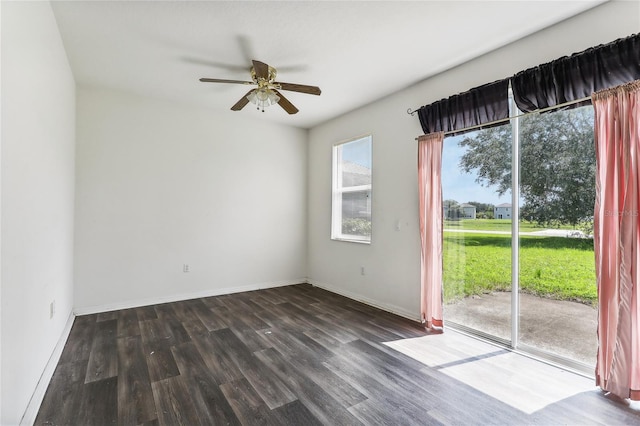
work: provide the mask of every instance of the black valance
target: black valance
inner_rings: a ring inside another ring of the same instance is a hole
[[[512,87],[514,98],[520,110],[530,112],[591,96],[594,92],[629,82],[640,78],[640,35],[633,35],[607,44],[594,47],[518,73],[512,79]]]
[[[442,131],[449,132],[498,120],[508,118],[509,114],[508,89],[508,80],[506,79],[481,86],[419,108],[418,112],[420,123],[425,134]]]
[[[422,107],[417,110],[422,128],[425,134],[441,131],[454,133],[459,130],[508,118],[508,85],[510,79],[514,98],[520,110],[530,112],[588,97],[594,92],[623,84],[640,78],[640,33],[602,45],[520,72],[511,78],[481,86]]]

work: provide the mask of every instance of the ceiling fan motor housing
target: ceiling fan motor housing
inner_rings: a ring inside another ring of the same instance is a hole
[[[263,84],[267,83],[271,83],[276,80],[275,79],[277,75],[277,71],[274,67],[268,66],[268,78],[264,79],[257,77],[255,70],[256,69],[252,66],[250,70],[251,77],[253,81],[259,85],[263,82],[265,82]]]

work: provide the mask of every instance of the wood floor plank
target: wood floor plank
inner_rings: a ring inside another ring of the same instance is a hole
[[[141,307],[135,308],[138,319],[140,321],[148,320],[153,319],[158,319],[157,314],[153,306],[145,306]]]
[[[318,298],[314,297],[312,293],[308,291],[303,290],[303,286],[299,286],[292,289],[285,289],[286,293],[285,294],[286,301],[306,310],[312,305],[319,303],[320,301]]]
[[[324,424],[337,425],[356,425],[361,423],[338,402],[321,387],[311,380],[307,378],[305,374],[294,367],[277,351],[277,350],[271,348],[256,353],[256,356],[262,360],[263,364],[269,368],[280,377],[310,411],[310,412]]]
[[[222,349],[224,343],[221,344],[219,340],[213,338],[210,331],[210,333],[198,339],[194,342],[207,366],[211,375],[215,378],[217,384],[221,384],[230,382],[244,378],[242,372],[229,354]]]
[[[270,325],[268,324],[259,317],[259,312],[258,314],[254,314],[255,311],[250,311],[251,313],[247,315],[237,316],[233,319],[239,319],[242,323],[246,325],[245,329],[251,329],[255,331],[264,330],[270,328]]]
[[[330,335],[342,343],[347,343],[358,339],[358,336],[345,326],[344,328],[344,322],[331,316],[325,315],[314,316],[314,326],[319,329]]]
[[[193,342],[187,342],[171,348],[173,354],[182,376],[187,382],[192,384],[191,388],[190,395],[199,417],[202,423],[210,425],[235,425],[240,424],[226,398],[213,377],[208,370],[207,366],[197,348]]]
[[[261,292],[261,297],[262,297],[271,303],[275,305],[286,302],[287,301],[286,297],[279,295],[277,289],[265,289],[265,290]]]
[[[240,318],[238,318],[228,322],[230,322],[229,328],[245,345],[250,352],[253,352],[268,348],[270,347],[269,342],[262,338],[263,335],[270,333],[270,328],[255,330]]]
[[[207,334],[209,331],[201,321],[198,318],[197,320],[182,322],[182,325],[186,332],[189,337],[189,340],[192,340],[199,335]]]
[[[161,319],[173,318],[177,318],[176,311],[175,313],[174,306],[177,304],[182,302],[176,302],[174,303],[167,303],[157,304],[153,306],[158,318]]]
[[[389,406],[386,401],[382,402],[373,399],[369,399],[349,408],[349,411],[364,424],[371,425],[385,425],[412,426],[431,425],[435,426],[443,424],[431,416],[427,413],[422,414],[419,419],[398,415],[400,410],[389,410]]]
[[[342,343],[336,339],[324,332],[318,329],[314,328],[312,329],[304,330],[303,334],[312,339],[316,342],[321,345],[326,349],[332,352],[334,349],[339,347]]]
[[[198,300],[200,300],[208,307],[213,310],[217,308],[226,307],[226,306],[219,296],[213,296],[209,297],[205,297]]]
[[[221,308],[216,310],[216,309],[209,308],[208,311],[199,311],[198,314],[205,326],[209,331],[214,331],[226,328],[228,328],[229,324],[219,312]]]
[[[180,372],[176,363],[172,352],[169,347],[160,347],[145,353],[147,366],[151,383],[153,382],[177,376]]]
[[[277,420],[277,423],[281,425],[293,425],[316,426],[323,425],[299,400],[297,400],[274,409],[273,412]]]
[[[118,359],[118,383],[117,387],[118,405],[118,424],[139,424],[157,419],[156,409],[149,376],[146,360],[140,336],[133,337],[125,337],[117,339]]]
[[[268,322],[270,326],[284,329],[286,324],[289,329],[293,328],[297,330],[301,329],[312,329],[317,327],[316,316],[310,317],[307,312],[302,311],[296,306],[287,302],[283,302],[273,307],[268,314],[264,312],[262,314]]]
[[[272,413],[261,398],[246,379],[242,378],[234,381],[223,384],[220,387],[225,396],[237,417],[243,425],[279,425],[277,419]]]
[[[165,348],[192,340],[190,336],[183,324],[170,313],[165,311],[158,314],[160,318],[153,320],[145,320],[140,323],[141,330],[141,334],[145,348],[149,352],[161,348]]]
[[[232,295],[236,297],[230,297],[226,296],[222,298],[223,301],[228,309],[228,311],[232,316],[245,315],[247,313],[251,313],[255,312],[255,308],[246,303],[242,298],[242,293],[234,295]]]
[[[310,361],[310,357],[301,358],[296,356],[287,358],[290,364],[299,371],[304,372],[305,376],[313,381],[330,395],[345,408],[348,408],[358,404],[368,399],[366,396],[325,366],[323,362],[319,362],[316,360]]]
[[[118,372],[117,347],[116,343],[117,327],[117,319],[112,319],[96,323],[95,333],[88,362],[85,379],[85,383],[103,380],[104,379],[117,376]]]
[[[391,382],[383,376],[372,371],[371,366],[365,363],[357,363],[342,357],[336,357],[324,363],[327,367],[370,399],[376,402],[383,410],[394,413],[399,418],[418,424],[427,416],[428,411],[436,402],[437,398],[429,398],[429,394],[416,395],[424,401],[417,402],[413,396],[408,394],[404,391],[399,391],[394,387],[389,387]],[[393,388],[393,392],[388,391]]]
[[[225,329],[212,332],[211,336],[218,346],[229,355],[243,375],[256,391],[271,410],[293,401],[297,399],[288,387],[274,374],[270,370],[265,368],[236,335],[230,329]]]
[[[89,359],[95,333],[97,315],[86,315],[82,316],[78,316],[74,319],[72,328],[60,358],[60,363],[78,362]]]
[[[388,408],[405,413],[402,417],[410,419],[413,414],[423,412],[437,419],[444,420],[441,413],[453,413],[456,421],[490,423],[495,417],[494,407],[484,407],[482,402],[487,400],[483,394],[458,383],[453,386],[448,385],[443,388],[438,385],[441,378],[437,379],[432,375],[427,378],[410,365],[406,365],[389,355],[361,341],[357,341],[343,346],[338,353],[343,356],[328,361],[328,365],[338,368],[338,373],[359,383],[363,382],[362,375],[366,374],[368,382],[364,390],[373,399],[386,402]],[[513,422],[515,412],[512,408],[500,403],[499,410]],[[468,407],[473,414],[456,413],[456,407],[462,405]],[[386,390],[390,388],[396,389],[392,398]],[[433,401],[440,401],[437,405],[433,405]],[[451,422],[454,420],[451,416],[447,421]]]
[[[52,378],[41,404],[40,409],[34,424],[39,425],[54,425],[67,423],[69,419],[74,417],[78,412],[86,371],[86,360],[74,362],[58,364]]]
[[[152,383],[152,388],[160,425],[174,426],[181,425],[188,426],[205,425],[198,416],[196,408],[190,395],[191,390],[188,382],[181,376],[177,376]]]
[[[212,331],[217,330],[228,327],[228,324],[216,313],[212,310],[204,303],[202,299],[195,299],[188,302],[190,307],[197,317],[202,323],[208,331]]]
[[[262,321],[266,323],[269,327],[273,327],[278,324],[283,320],[282,315],[277,311],[277,307],[272,309],[263,311],[259,314]]]
[[[80,425],[104,426],[117,424],[118,419],[117,382],[117,377],[110,378],[93,382],[83,385],[75,421],[71,424]],[[64,422],[61,424],[69,424]]]
[[[260,306],[260,311],[264,310],[268,310],[275,305],[271,302],[263,296],[263,292],[252,292],[252,293],[249,298],[252,302],[259,306]]]
[[[108,311],[110,312],[105,312],[97,314],[97,318],[96,321],[99,322],[112,320],[117,319],[118,315],[118,311]]]
[[[284,324],[277,328],[272,328],[270,333],[264,334],[260,336],[267,342],[267,347],[277,347],[282,354],[286,353],[288,358],[303,359],[307,359],[313,362],[319,363],[328,358],[334,356],[334,353],[304,334],[291,329]]]
[[[174,314],[173,316],[181,322],[183,323],[185,322],[198,321],[200,320],[192,306],[193,305],[192,301],[180,301],[169,304]]]
[[[136,309],[126,309],[117,312],[117,337],[121,337],[140,336],[140,331],[139,322]]]
[[[247,296],[242,299],[243,305],[244,303],[243,309],[245,307],[250,310],[246,312],[251,312],[255,314],[259,314],[261,312],[265,309],[261,304],[257,303],[254,301],[248,296]],[[249,292],[252,293],[254,292]]]

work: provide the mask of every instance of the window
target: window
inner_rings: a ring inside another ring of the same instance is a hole
[[[333,148],[332,225],[331,239],[365,243],[370,243],[372,226],[371,218],[372,166],[372,140],[370,135],[335,145]]]

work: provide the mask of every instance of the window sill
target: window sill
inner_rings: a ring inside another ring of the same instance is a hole
[[[333,237],[330,239],[334,241],[347,242],[359,244],[370,245],[372,241],[368,240],[362,240],[352,239],[340,237]]]

